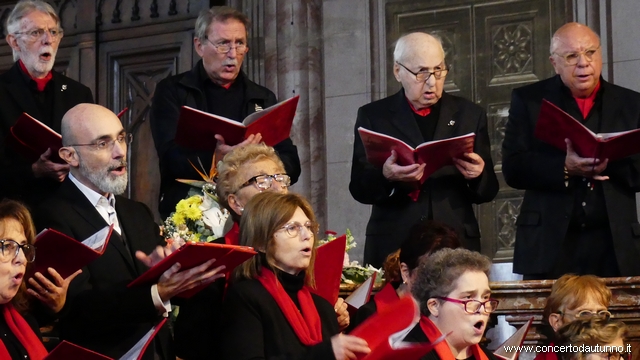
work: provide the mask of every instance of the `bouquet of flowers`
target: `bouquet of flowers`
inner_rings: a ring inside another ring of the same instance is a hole
[[[366,267],[361,266],[358,261],[350,261],[349,258],[348,251],[356,247],[356,243],[350,229],[346,229],[346,242],[347,244],[345,252],[345,257],[343,262],[342,283],[347,284],[359,284],[363,282],[375,272],[377,272],[376,283],[380,283],[384,281],[383,277],[384,271],[381,269],[377,269],[370,265]],[[319,240],[319,246],[337,238],[337,233],[327,229],[325,239]]]
[[[227,232],[232,224],[229,220],[230,215],[228,211],[221,206],[216,191],[216,185],[214,179],[217,174],[215,164],[215,155],[208,175],[201,171],[192,164],[196,170],[202,177],[204,181],[178,179],[176,180],[195,187],[189,191],[189,197],[180,201],[176,206],[176,211],[172,213],[165,221],[163,234],[167,240],[187,242],[187,241],[202,242],[208,242],[221,237]]]

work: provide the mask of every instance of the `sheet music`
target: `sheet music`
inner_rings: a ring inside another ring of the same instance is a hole
[[[85,239],[82,243],[88,247],[97,251],[101,251],[107,239],[109,233],[112,226],[107,226]]]
[[[141,357],[143,351],[146,345],[151,339],[155,332],[158,325],[156,325],[149,330],[127,353],[122,356],[119,360],[136,360]]]

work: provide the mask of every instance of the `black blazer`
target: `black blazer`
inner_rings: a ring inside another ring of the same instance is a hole
[[[364,148],[357,129],[362,127],[398,138],[414,148],[424,141],[404,93],[402,89],[396,94],[364,106],[359,109],[354,131],[355,135],[351,177],[349,188],[352,195],[359,202],[373,205],[371,216],[366,230],[365,261],[379,267],[388,254],[396,250],[407,237],[412,226],[428,216],[430,204],[434,219],[439,220],[455,228],[463,245],[472,250],[480,250],[480,230],[471,205],[491,201],[498,192],[498,183],[494,170],[488,133],[486,113],[482,108],[463,98],[444,93],[440,101],[440,113],[433,140],[444,139],[467,134],[472,132],[476,134],[474,152],[480,155],[485,163],[484,171],[478,178],[467,181],[454,166],[447,166],[432,174],[424,184],[419,198],[414,203],[408,195],[411,190],[406,183],[390,182],[382,174],[382,170],[367,162]]]
[[[33,175],[30,162],[6,147],[5,140],[10,128],[24,111],[38,120],[44,121],[44,117],[41,113],[31,92],[17,61],[12,68],[0,76],[0,165],[3,170],[0,174],[0,198],[15,198],[23,200],[32,205],[38,202],[57,188],[59,183],[51,179],[36,179]],[[61,128],[61,119],[68,110],[79,103],[93,103],[93,96],[89,88],[59,73],[52,71],[52,79],[47,86],[53,87],[54,94],[53,105],[50,115],[53,122],[46,124],[59,134]]]
[[[152,301],[150,286],[128,288],[127,284],[136,278],[146,270],[146,266],[134,257],[135,251],[139,250],[148,254],[158,245],[164,245],[164,241],[150,211],[146,205],[116,195],[116,210],[121,228],[126,237],[130,252],[125,246],[120,236],[114,231],[103,255],[83,269],[83,273],[74,279],[70,285],[65,306],[60,319],[60,332],[63,339],[114,358],[118,358],[131,348],[154,324],[162,319]],[[37,229],[52,228],[81,241],[107,225],[105,221],[81,191],[67,178],[53,196],[42,203],[37,213]],[[153,341],[162,343],[163,359],[173,358],[169,329],[166,324]],[[153,359],[153,351],[147,350],[143,359]]]
[[[514,258],[514,272],[525,274],[541,274],[550,272],[555,263],[562,260],[557,258],[565,238],[574,204],[573,189],[565,187],[563,172],[566,153],[535,138],[533,134],[539,113],[542,99],[546,99],[564,110],[568,111],[563,93],[563,85],[559,76],[551,78],[514,90],[503,145],[503,173],[507,184],[515,188],[526,190],[518,218]],[[640,191],[640,154],[610,162],[603,174],[609,176],[610,180],[602,182],[603,189],[616,257],[621,276],[640,276],[640,225],[637,219],[635,192]],[[640,128],[640,94],[609,83],[601,79],[602,102],[601,119],[601,132],[616,132]]]
[[[150,114],[150,124],[155,145],[158,154],[161,176],[161,188],[159,210],[163,216],[168,216],[170,212],[175,211],[175,205],[186,196],[191,186],[174,181],[178,178],[191,179],[200,179],[199,175],[190,165],[189,160],[194,164],[198,164],[198,157],[207,170],[211,165],[213,151],[194,151],[180,147],[174,142],[181,106],[187,106],[210,113],[205,96],[204,82],[208,80],[202,77],[202,61],[199,61],[191,70],[162,80],[156,87]],[[251,81],[241,72],[237,80],[243,82],[245,93],[241,112],[243,117],[255,112],[257,106],[266,108],[277,103],[275,94],[268,89]],[[289,137],[274,146],[293,184],[297,181],[301,171],[297,148]],[[210,139],[215,143],[216,139]],[[233,119],[241,121],[244,119]]]

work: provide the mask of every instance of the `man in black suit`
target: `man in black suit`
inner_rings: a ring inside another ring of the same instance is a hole
[[[55,194],[41,204],[37,218],[38,229],[53,228],[79,240],[83,240],[109,224],[114,224],[114,229],[104,254],[84,268],[82,273],[71,282],[60,320],[61,338],[114,358],[119,358],[130,348],[170,310],[169,299],[185,290],[201,284],[209,284],[221,276],[219,268],[211,270],[212,260],[190,270],[179,271],[179,264],[166,271],[156,285],[127,288],[129,283],[171,251],[164,247],[164,241],[148,207],[141,203],[119,196],[127,187],[127,148],[130,138],[113,112],[99,105],[81,104],[69,110],[62,120],[62,140],[64,145],[58,153],[70,166],[70,173]],[[162,359],[173,359],[169,327],[162,329],[144,359],[153,359],[154,355]]]
[[[187,106],[235,120],[241,121],[250,114],[267,108],[277,103],[276,96],[272,91],[249,80],[241,69],[243,59],[249,49],[247,42],[247,31],[249,20],[246,15],[230,7],[219,6],[201,11],[195,25],[194,47],[197,53],[202,59],[189,71],[165,79],[158,84],[155,91],[150,116],[151,129],[158,155],[161,175],[161,186],[159,211],[165,217],[175,210],[175,205],[186,196],[190,187],[174,180],[178,178],[193,179],[200,179],[200,175],[193,169],[189,161],[197,165],[199,158],[207,170],[210,166],[214,151],[196,151],[179,146],[174,142],[181,106]],[[301,171],[297,149],[289,137],[274,146],[293,185],[297,180]],[[243,142],[235,146],[226,145],[223,136],[217,135],[210,142],[218,141],[215,152],[218,162],[227,153],[237,146],[261,142],[261,137],[252,135]]]
[[[367,227],[364,262],[379,267],[388,254],[396,250],[408,235],[410,228],[422,219],[432,219],[439,220],[453,227],[457,232],[463,245],[470,249],[480,251],[480,230],[471,205],[491,201],[498,191],[498,184],[491,159],[486,115],[482,108],[462,98],[445,93],[443,89],[447,70],[441,43],[433,36],[423,33],[412,33],[398,39],[394,53],[394,76],[404,87],[396,94],[364,106],[360,108],[355,126],[355,137],[350,187],[351,195],[359,202],[373,205],[372,213]],[[421,143],[475,133],[474,151],[455,161],[455,166],[446,166],[429,176],[420,188],[419,195],[414,202],[415,185],[423,176],[424,165],[399,166],[394,151],[381,169],[368,163],[364,147],[357,130],[359,126],[400,139],[414,148]]]
[[[0,76],[0,165],[3,170],[0,174],[0,198],[14,198],[22,200],[33,206],[47,194],[55,190],[68,173],[69,166],[50,161],[50,150],[42,154],[36,162],[32,163],[10,149],[5,143],[10,128],[24,111],[47,125],[55,131],[60,133],[60,124],[62,117],[67,110],[79,103],[93,103],[93,98],[89,88],[63,75],[52,70],[57,50],[63,35],[59,18],[52,7],[44,1],[20,1],[10,13],[6,25],[6,39],[13,52],[15,63],[11,69]]]
[[[640,276],[640,225],[637,218],[635,192],[640,191],[640,156],[636,155],[613,161],[607,159],[585,158],[574,151],[570,141],[566,139],[566,152],[534,138],[534,132],[542,100],[546,99],[574,117],[595,133],[631,130],[640,127],[640,94],[608,83],[601,78],[602,52],[599,38],[589,27],[576,23],[567,23],[555,32],[551,42],[550,59],[557,76],[514,90],[503,145],[503,172],[507,185],[526,190],[518,219],[514,258],[514,272],[524,274],[525,279],[557,278],[565,273],[590,274],[601,276]]]

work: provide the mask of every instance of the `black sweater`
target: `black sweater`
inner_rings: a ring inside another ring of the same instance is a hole
[[[229,287],[224,302],[221,341],[221,348],[222,359],[235,360],[253,359],[286,360],[330,360],[335,359],[332,348],[330,338],[339,333],[339,327],[333,305],[315,294],[311,294],[321,319],[323,342],[313,346],[307,346],[301,343],[274,299],[258,280],[240,280]],[[304,275],[294,276],[278,271],[279,280],[298,308],[297,291],[304,285]]]

